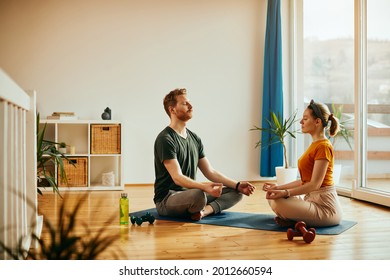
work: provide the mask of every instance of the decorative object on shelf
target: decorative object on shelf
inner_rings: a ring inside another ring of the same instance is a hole
[[[77,120],[78,118],[75,114],[74,112],[53,112],[51,116],[47,116],[47,119],[60,120]]]
[[[104,111],[101,116],[103,120],[111,120],[111,110],[108,106]]]
[[[115,180],[115,176],[113,171],[105,173],[102,174],[102,185],[105,186],[114,186]]]
[[[120,124],[91,124],[91,154],[121,154],[121,128]]]
[[[63,162],[63,168],[67,175],[67,181],[63,180],[59,175],[57,179],[58,187],[86,187],[88,184],[88,157],[69,157],[67,162]]]
[[[70,154],[74,155],[76,152],[76,150],[74,145],[70,145],[69,147],[70,147],[69,155]]]
[[[59,147],[58,151],[62,154],[66,154],[67,152],[67,148],[66,148],[67,146],[65,142],[61,142],[59,143]]]

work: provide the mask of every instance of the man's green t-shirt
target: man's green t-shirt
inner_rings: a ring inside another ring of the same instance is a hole
[[[154,189],[155,187],[154,203],[161,202],[170,190],[180,191],[186,189],[175,184],[169,173],[163,164],[164,160],[177,159],[181,168],[182,174],[195,180],[199,160],[205,156],[201,139],[194,133],[187,129],[187,138],[183,138],[170,127],[168,126],[158,135],[155,141],[154,148],[155,181]]]

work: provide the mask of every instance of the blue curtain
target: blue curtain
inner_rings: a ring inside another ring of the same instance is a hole
[[[263,114],[262,121],[262,128],[269,127],[269,126],[265,119],[269,119],[271,111],[278,113],[283,117],[283,105],[282,60],[281,22],[280,13],[280,0],[268,0],[267,15],[266,32],[264,52],[264,64],[263,87],[263,106],[262,110]],[[275,166],[283,166],[283,146],[279,143],[261,149],[260,174],[261,176],[266,177],[275,176]],[[270,137],[268,133],[263,131],[261,135],[262,143],[267,144]]]

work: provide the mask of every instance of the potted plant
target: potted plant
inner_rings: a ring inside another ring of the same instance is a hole
[[[117,236],[106,231],[105,227],[91,230],[87,223],[83,223],[82,217],[80,216],[85,204],[87,193],[76,200],[76,204],[71,200],[64,199],[63,202],[56,211],[55,219],[44,221],[43,226],[47,234],[47,238],[42,238],[33,232],[29,233],[29,238],[37,243],[37,248],[33,249],[24,247],[23,238],[11,246],[6,246],[0,239],[0,250],[7,254],[9,259],[20,260],[95,260],[99,258],[101,254],[109,248],[115,247],[111,254],[113,259],[123,258],[123,252],[120,247],[116,248],[115,241],[117,240]],[[112,214],[105,223],[108,224],[115,218]],[[31,228],[35,228],[36,225],[32,223]]]
[[[290,167],[288,161],[286,141],[286,137],[291,137],[295,139],[296,130],[294,130],[294,125],[297,121],[297,112],[293,113],[292,115],[285,119],[283,119],[281,115],[271,111],[270,114],[270,118],[265,120],[269,125],[269,127],[263,128],[255,126],[250,130],[255,131],[264,131],[270,134],[269,142],[265,143],[260,139],[256,144],[256,148],[260,146],[263,148],[266,148],[274,144],[281,143],[283,147],[284,159],[284,166],[280,167],[276,167],[276,175],[278,184],[283,184],[289,181],[296,180],[297,174],[297,168]]]
[[[333,115],[339,120],[340,129],[336,136],[332,137],[327,133],[327,138],[331,141],[334,148],[336,151],[336,144],[340,137],[346,142],[351,150],[353,150],[350,137],[351,139],[353,136],[353,129],[349,128],[347,124],[353,119],[345,119],[343,113],[343,105],[336,107],[336,105],[332,104],[332,107],[331,105]]]
[[[58,151],[62,154],[66,154],[67,150],[66,146],[67,147],[66,143],[62,142],[59,143],[59,147]]]
[[[352,119],[353,118],[347,119],[346,119],[344,114],[343,113],[343,105],[337,106],[334,104],[331,105],[333,115],[339,120],[340,129],[338,133],[333,137],[329,136],[328,130],[326,136],[331,142],[335,151],[337,150],[337,144],[342,138],[346,144],[347,142],[347,144],[351,151],[353,150],[352,146],[351,139],[353,136],[353,129],[349,127],[348,128],[348,124]],[[334,180],[335,185],[339,184],[340,181],[342,165],[340,164],[334,164],[333,180]]]
[[[56,142],[50,141],[45,139],[46,127],[46,122],[41,130],[40,127],[40,118],[38,113],[36,122],[37,132],[37,174],[37,179],[38,193],[42,195],[40,187],[50,187],[61,196],[58,187],[57,181],[55,175],[55,171],[56,165],[58,168],[59,175],[62,180],[66,182],[66,173],[64,168],[64,164],[63,160],[67,160],[71,164],[74,166],[74,163],[67,158],[64,154],[60,152],[57,148],[60,144]]]

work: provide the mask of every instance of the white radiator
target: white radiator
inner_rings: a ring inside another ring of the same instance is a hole
[[[35,92],[28,94],[23,90],[0,68],[0,240],[5,244],[7,248],[18,248],[20,241],[23,248],[28,249],[36,244],[31,244],[31,233],[41,234],[37,230],[37,197],[36,174],[36,128],[35,121],[36,117],[35,100]],[[4,251],[0,249],[0,259],[10,259],[11,257]]]

